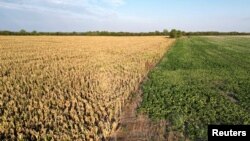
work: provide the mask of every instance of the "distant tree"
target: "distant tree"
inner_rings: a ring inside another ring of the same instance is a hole
[[[156,35],[160,35],[160,31],[156,30],[154,34]]]
[[[164,35],[169,35],[169,31],[166,29],[164,29],[163,32]]]
[[[172,29],[170,33],[170,38],[179,38],[183,36],[185,32],[184,32],[180,30]]]
[[[182,35],[182,31],[178,30],[177,29],[176,36],[178,38],[180,38]]]
[[[24,33],[26,33],[26,30],[22,29],[19,31],[19,32],[23,34]]]
[[[38,32],[34,30],[33,32],[32,30],[32,35],[38,34],[36,33]]]
[[[172,29],[170,33],[170,38],[177,38],[177,30],[176,29]]]
[[[186,32],[174,29],[172,29],[169,33],[166,29],[161,32],[157,31],[151,32],[141,32],[137,33],[131,32],[117,32],[101,31],[97,31],[79,32],[38,32],[36,31],[28,32],[23,29],[19,31],[16,31],[18,32],[3,30],[5,31],[0,31],[0,35],[43,35],[62,36],[60,35],[67,36],[73,35],[84,36],[157,36],[162,35],[167,36],[165,35],[170,35],[171,38],[178,38],[182,36],[198,36],[207,35],[205,36],[212,35],[250,35],[250,33],[246,32],[219,32],[215,31],[197,32]]]
[[[182,36],[185,36],[186,34],[186,32],[184,31],[182,31]]]

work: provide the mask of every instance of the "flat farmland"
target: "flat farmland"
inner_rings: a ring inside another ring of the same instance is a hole
[[[154,70],[149,73],[148,79],[143,86],[143,101],[140,108],[140,111],[148,114],[153,119],[165,119],[168,123],[166,131],[169,136],[172,136],[171,140],[207,140],[207,132],[208,124],[225,125],[245,125],[250,124],[250,49],[250,41],[248,36],[208,36],[206,37],[186,37],[177,40],[175,44],[166,54]]]
[[[0,138],[11,140],[72,140],[80,139],[83,140],[99,140],[106,139],[117,126],[120,113],[130,94],[136,91],[143,79],[151,68],[157,63],[167,50],[174,40],[163,37],[88,37],[66,36],[62,37],[48,36],[0,36]]]

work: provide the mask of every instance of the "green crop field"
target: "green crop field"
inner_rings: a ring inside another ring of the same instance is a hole
[[[147,81],[143,84],[143,101],[139,110],[139,111],[147,113],[152,119],[167,119],[170,125],[166,128],[170,131],[178,132],[192,140],[207,139],[207,124],[250,124],[250,38],[246,36],[236,37],[224,37],[190,37],[178,39],[174,46],[172,48],[165,56],[156,68],[152,70]]]

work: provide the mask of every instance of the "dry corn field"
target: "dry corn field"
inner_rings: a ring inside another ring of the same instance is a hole
[[[0,36],[0,138],[10,140],[97,140],[105,140],[116,129],[123,106],[130,94],[136,91],[143,79],[151,68],[158,62],[173,41],[165,37],[74,37],[28,36],[30,37],[18,36]]]

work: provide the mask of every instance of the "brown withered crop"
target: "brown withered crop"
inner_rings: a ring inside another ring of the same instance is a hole
[[[150,69],[158,62],[173,41],[165,37],[71,37],[31,36],[27,37],[21,36],[0,36],[0,139],[13,140],[78,140],[99,140],[106,139],[116,127],[118,123],[118,118],[121,112],[123,106],[130,94],[138,89],[140,83],[147,74]]]

